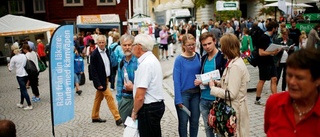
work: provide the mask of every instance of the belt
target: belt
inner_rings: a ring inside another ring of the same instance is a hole
[[[157,105],[163,103],[163,100],[162,100],[158,102],[155,102],[147,104],[143,104],[144,106]]]
[[[122,92],[128,94],[132,94],[134,92],[132,91],[128,91],[124,89],[123,88]]]

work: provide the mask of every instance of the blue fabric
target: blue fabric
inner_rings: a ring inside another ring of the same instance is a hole
[[[200,110],[203,120],[205,128],[206,136],[207,137],[215,137],[213,132],[213,128],[210,128],[207,123],[208,123],[208,115],[210,111],[210,110],[212,107],[212,102],[211,100],[201,99],[200,100]]]
[[[28,106],[31,106],[31,103],[30,98],[27,91],[26,84],[28,80],[28,76],[20,77],[16,76],[20,89],[20,94],[21,92],[20,99],[20,104],[23,104],[24,103],[24,99],[26,99]]]
[[[120,63],[120,62],[124,56],[123,49],[122,51],[121,45],[118,45],[118,42],[115,42],[111,44],[108,48],[108,51],[109,49],[110,53],[112,52],[116,53],[114,54],[118,63]],[[116,46],[117,46],[113,52],[112,49]],[[111,54],[109,55],[111,56]],[[111,57],[110,58],[111,61]]]
[[[200,100],[200,93],[193,93],[183,92],[181,96],[182,96],[183,101],[183,105],[191,112],[191,116],[190,117],[182,110],[176,104],[176,108],[178,117],[179,122],[178,120],[179,125],[178,126],[179,132],[179,136],[182,137],[187,137],[188,133],[187,135],[188,120],[190,123],[189,129],[190,137],[197,137],[198,135],[199,122],[200,112],[199,106]]]
[[[203,73],[206,73],[211,71],[216,70],[216,62],[215,62],[217,54],[209,61],[208,59],[205,60],[203,70],[204,70]],[[210,95],[210,88],[209,86],[205,86],[206,89],[203,89],[201,92],[201,98],[203,98],[209,100],[215,100],[215,96]]]
[[[134,73],[136,70],[138,66],[138,62],[136,57],[134,56],[132,56],[131,61],[130,59],[128,63],[125,59],[125,57],[123,57],[123,62],[124,64],[122,68],[119,68],[122,66],[118,65],[118,69],[117,84],[117,91],[116,98],[119,103],[121,99],[124,96],[128,97],[132,97],[134,95],[130,94],[122,93],[122,90],[125,89],[124,84],[124,76],[123,69],[126,69],[128,74],[129,79],[133,84],[134,82]]]
[[[186,90],[189,89],[195,88],[194,81],[196,79],[195,75],[200,73],[201,66],[200,59],[200,55],[199,57],[197,53],[193,59],[188,59],[180,55],[177,57],[174,63],[173,73],[174,89],[175,101],[175,105],[183,103],[182,102],[182,100],[181,93]]]
[[[74,73],[79,74],[80,72],[84,72],[84,63],[83,59],[80,55],[76,55],[75,53],[74,62]]]

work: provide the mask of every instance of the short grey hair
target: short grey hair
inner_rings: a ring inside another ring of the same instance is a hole
[[[102,41],[106,42],[106,36],[102,35],[98,35],[97,40],[104,40]]]
[[[120,44],[121,44],[126,41],[131,41],[133,43],[135,38],[134,37],[134,36],[127,34],[125,34],[121,36],[120,40]]]
[[[141,44],[143,52],[144,51],[152,51],[155,43],[151,36],[146,34],[138,34],[135,38],[134,40],[134,44]]]

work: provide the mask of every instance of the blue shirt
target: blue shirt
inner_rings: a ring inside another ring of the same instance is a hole
[[[134,74],[138,67],[138,62],[136,57],[132,55],[132,58],[131,58],[128,63],[125,59],[125,55],[122,60],[124,65],[123,66],[121,69],[119,64],[118,67],[117,84],[117,92],[116,97],[118,102],[120,102],[121,98],[124,96],[128,97],[132,97],[134,95],[132,94],[123,93],[122,90],[125,89],[124,84],[124,73],[123,69],[127,69],[126,70],[128,74],[128,77],[131,82],[134,83]]]
[[[204,64],[204,68],[203,73],[206,73],[211,71],[216,70],[216,63],[215,59],[217,55],[217,53],[209,62],[208,58],[206,58]],[[201,90],[201,98],[208,100],[215,100],[215,96],[210,95],[210,90],[211,90],[209,86],[205,86],[206,89]]]
[[[75,55],[74,58],[74,73],[79,74],[80,72],[84,72],[84,63],[83,58],[79,55],[73,54]]]
[[[174,89],[175,105],[183,103],[181,95],[182,92],[188,89],[191,89],[196,87],[194,84],[194,79],[195,81],[196,77],[195,75],[200,73],[201,69],[200,55],[196,54],[194,57],[190,58],[186,58],[180,55],[177,57],[174,63],[173,73]]]

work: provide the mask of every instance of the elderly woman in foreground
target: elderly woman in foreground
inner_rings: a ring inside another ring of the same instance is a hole
[[[236,137],[246,137],[250,136],[249,123],[249,117],[247,105],[246,101],[247,91],[247,84],[250,79],[249,73],[245,64],[243,60],[240,56],[240,43],[238,39],[235,35],[231,34],[226,34],[220,39],[221,49],[228,60],[227,64],[222,76],[221,81],[215,81],[211,80],[209,84],[211,89],[210,94],[220,98],[225,99],[225,90],[229,90],[230,94],[231,104],[234,109],[235,109],[236,113],[237,120],[236,131]],[[226,102],[229,103],[229,101]]]
[[[320,52],[316,50],[312,49],[302,49],[298,51],[291,54],[287,60],[287,70],[286,79],[288,86],[288,91],[275,94],[269,97],[266,104],[265,113],[265,120],[264,129],[266,134],[271,137],[294,136],[319,137],[320,135],[319,128],[320,130],[320,94],[319,96],[320,88]]]

